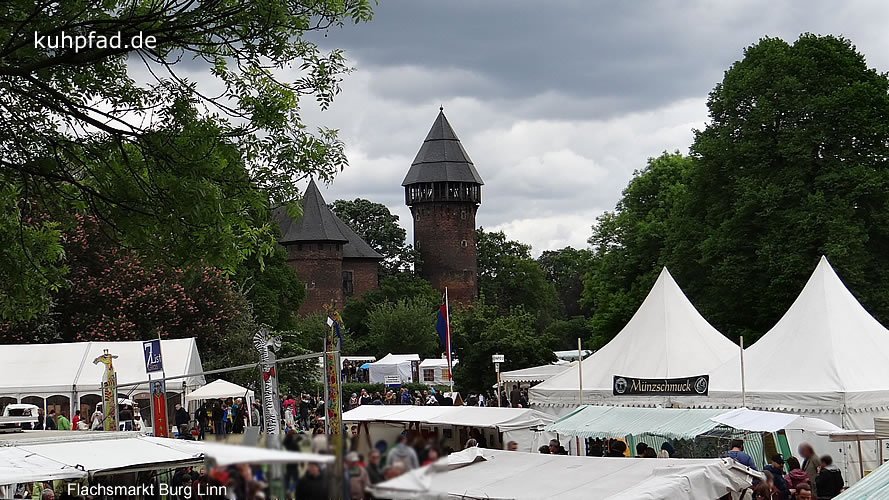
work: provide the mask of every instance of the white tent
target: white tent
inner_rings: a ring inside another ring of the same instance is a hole
[[[420,374],[420,381],[423,383],[438,385],[448,384],[450,380],[447,373],[449,372],[447,359],[437,358],[430,358],[422,361],[419,366]],[[458,364],[459,360],[451,360],[454,367]]]
[[[150,378],[146,375],[142,341],[106,342],[94,341],[77,343],[0,345],[0,359],[5,360],[0,365],[0,395],[20,399],[27,396],[49,397],[55,395],[69,396],[91,394],[100,395],[104,374],[104,365],[92,362],[107,349],[114,357],[113,366],[117,374],[118,385],[144,381]],[[201,361],[194,338],[164,340],[161,341],[164,370],[167,377],[198,373],[202,371]],[[184,380],[188,388],[195,388],[204,384],[203,376],[199,375],[167,383],[167,390],[178,393]],[[119,396],[123,397],[130,392],[149,392],[148,383],[134,387],[121,388]]]
[[[377,361],[369,364],[369,383],[384,383],[386,376],[398,376],[402,382],[410,382],[412,379],[412,361],[420,361],[419,354],[389,354]]]
[[[500,379],[503,384],[514,383],[529,383],[534,384],[542,382],[572,367],[576,370],[576,362],[569,363],[555,364],[550,364],[509,371],[501,372]]]
[[[189,393],[186,397],[186,401],[208,400],[223,399],[231,397],[235,398],[240,397],[252,401],[254,398],[254,391],[248,389],[233,383],[220,379]]]
[[[710,325],[687,299],[665,267],[648,295],[634,315],[620,333],[606,345],[582,361],[584,403],[653,406],[664,403],[664,399],[650,396],[613,396],[614,376],[647,379],[679,378],[706,375],[738,353],[738,347]],[[556,414],[569,411],[579,404],[579,390],[578,369],[567,369],[530,389],[531,405]]]
[[[531,451],[539,440],[549,441],[552,436],[548,433],[536,432],[538,428],[553,422],[553,418],[545,413],[527,408],[506,408],[463,406],[421,406],[385,405],[362,405],[343,414],[343,421],[349,423],[378,423],[387,425],[365,426],[370,434],[383,433],[384,429],[397,430],[397,434],[404,430],[402,425],[393,426],[387,424],[421,424],[434,427],[463,427],[488,428],[504,434],[502,440],[504,445],[510,441],[517,441],[520,450]],[[455,442],[451,445],[456,449],[462,448],[463,442]],[[371,436],[374,440],[391,436]]]
[[[377,497],[398,499],[407,498],[425,498],[434,499],[461,498],[538,499],[542,498],[624,500],[656,499],[683,500],[714,500],[732,492],[737,492],[749,486],[754,478],[762,478],[761,474],[727,459],[648,459],[581,457],[537,454],[475,448],[470,448],[441,459],[432,465],[411,471],[396,478],[373,486],[370,491]]]

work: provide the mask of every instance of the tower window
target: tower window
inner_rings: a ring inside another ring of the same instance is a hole
[[[415,247],[418,251],[420,248],[420,242],[419,240],[415,240]]]
[[[461,240],[460,244],[462,248],[466,248],[468,245],[467,241],[465,240]]]
[[[461,215],[461,219],[465,220],[466,218],[466,212],[465,210],[461,210],[460,217]]]
[[[343,286],[343,290],[344,296],[350,296],[354,293],[353,280],[353,271],[342,271]]]

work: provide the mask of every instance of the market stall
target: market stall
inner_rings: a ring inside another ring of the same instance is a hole
[[[414,373],[413,368],[414,364],[418,365],[420,360],[419,354],[389,354],[377,361],[369,363],[369,379],[370,383],[385,383],[386,377],[398,377],[400,381],[404,383],[412,381]]]

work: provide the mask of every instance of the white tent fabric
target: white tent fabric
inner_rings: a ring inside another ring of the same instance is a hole
[[[502,383],[537,383],[542,382],[564,371],[572,366],[576,371],[576,362],[572,363],[558,364],[550,364],[521,369],[502,372],[500,378]]]
[[[0,447],[0,485],[31,482],[42,480],[71,479],[86,477],[86,472],[26,450],[13,447]]]
[[[654,405],[652,396],[629,396],[613,397],[612,392],[613,376],[622,376],[653,379],[686,377],[708,374],[737,354],[738,347],[710,325],[689,301],[664,267],[648,295],[632,318],[616,337],[582,362],[584,403],[629,405]],[[577,370],[566,370],[531,388],[530,395],[532,405],[539,407],[575,407],[579,402],[579,383]]]
[[[231,445],[202,441],[191,441],[145,436],[140,439],[190,455],[201,454],[206,457],[210,457],[219,467],[237,463],[258,464],[313,462],[322,463],[332,463],[336,458],[331,455],[322,455],[246,446]]]
[[[411,361],[420,361],[419,355],[415,354],[403,354],[399,355],[389,353],[384,357],[377,361],[369,364],[369,383],[384,383],[386,376],[398,376],[402,382],[408,382],[412,380],[412,374]]]
[[[830,432],[841,431],[839,427],[827,421],[818,418],[802,416],[794,414],[762,411],[741,408],[726,412],[710,418],[714,422],[738,429],[756,432],[776,432],[780,430],[797,430],[811,432]]]
[[[254,399],[254,391],[248,389],[233,383],[220,379],[208,384],[187,394],[186,399],[188,401],[207,400],[222,399],[230,397],[245,397],[251,400]]]
[[[760,474],[730,460],[720,459],[695,460],[685,459],[647,459],[580,457],[538,454],[475,448],[470,448],[443,458],[435,463],[373,486],[370,491],[378,497],[398,499],[405,498],[457,498],[538,499],[542,498],[623,500],[656,499],[714,499],[749,486],[753,478],[761,478]]]
[[[108,342],[90,342],[50,344],[28,344],[0,345],[0,359],[5,360],[0,365],[0,396],[14,397],[18,399],[28,396],[48,397],[53,395],[100,394],[105,365],[92,363],[106,349],[117,358],[112,361],[120,385],[148,380],[145,370],[142,341]],[[164,368],[167,377],[198,373],[202,371],[201,361],[194,338],[161,340]],[[137,387],[121,388],[120,393],[121,398],[131,392],[148,392],[148,383]],[[202,375],[184,379],[189,388],[195,388],[205,383]],[[183,381],[178,379],[177,383],[169,382],[167,390],[175,392]]]
[[[437,358],[430,358],[422,361],[419,366],[420,374],[420,381],[423,383],[435,384],[436,385],[448,384],[450,381],[447,376],[448,368],[448,364],[447,359]],[[426,376],[425,370],[433,370],[433,376],[431,380]],[[460,360],[452,359],[452,364],[455,368]]]

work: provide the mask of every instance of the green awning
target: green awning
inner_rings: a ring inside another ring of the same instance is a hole
[[[889,465],[885,464],[874,470],[847,490],[835,498],[835,500],[873,500],[885,498],[889,498]]]
[[[671,439],[692,439],[698,436],[725,427],[709,418],[731,411],[726,409],[690,409],[595,406],[584,405],[546,427],[545,430],[564,435],[588,438],[623,438],[627,436],[653,435]]]

